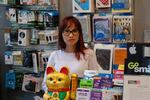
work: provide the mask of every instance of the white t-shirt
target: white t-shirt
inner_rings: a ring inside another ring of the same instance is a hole
[[[61,68],[61,67],[66,66],[69,68],[70,72],[70,74],[75,73],[80,77],[83,77],[84,70],[89,70],[87,69],[94,70],[98,70],[98,66],[95,53],[94,54],[93,50],[89,49],[86,49],[85,51],[85,55],[84,57],[81,53],[80,58],[80,60],[77,60],[74,53],[69,53],[62,50],[59,50],[52,52],[49,58],[47,65],[48,68],[48,66],[52,66],[56,69],[55,70],[59,72]],[[42,85],[42,89],[46,91],[47,89],[45,81],[46,81],[46,75],[45,73]]]

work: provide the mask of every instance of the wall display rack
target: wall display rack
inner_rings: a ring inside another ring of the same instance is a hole
[[[124,73],[125,61],[124,61],[127,55],[127,45],[125,45],[129,42],[134,42],[134,0],[95,0],[96,1],[87,0],[72,0],[73,11],[73,15],[77,14],[81,16],[90,16],[91,24],[92,27],[90,28],[91,32],[91,37],[92,37],[91,41],[88,41],[88,42],[94,51],[95,52],[98,63],[99,69],[98,73],[103,74],[111,74],[114,76],[112,80],[113,85],[112,88],[116,87],[123,88],[124,82],[123,83],[124,77]],[[115,90],[109,91],[109,89],[106,89],[107,93],[105,94],[107,94],[106,98],[99,97],[98,99],[102,99],[103,100],[113,98],[117,98],[118,100],[122,100],[123,96],[123,90],[120,91],[118,96],[114,97],[111,95],[117,91]],[[95,5],[94,6],[94,11],[89,9],[84,9],[92,7],[93,2],[89,6],[87,2],[92,2],[94,1]],[[102,89],[101,91],[100,88],[98,93],[101,93]],[[95,84],[99,84],[98,80]],[[90,100],[90,97],[87,99]],[[77,98],[79,98],[78,95]],[[97,97],[92,97],[95,98]]]
[[[48,61],[47,59],[52,51],[57,49],[58,32],[59,16],[59,0],[7,0],[3,0],[3,4],[1,1],[0,4],[4,5],[6,9],[5,13],[7,18],[6,18],[9,23],[8,27],[3,28],[4,32],[4,36],[5,44],[6,49],[4,55],[4,61],[5,65],[9,67],[6,73],[5,79],[6,79],[5,83],[5,87],[9,89],[15,90],[17,86],[17,79],[16,79],[20,74],[17,73],[19,72],[24,75],[26,74],[33,73],[39,75],[38,77],[34,76],[36,80],[39,76],[40,80],[35,81],[39,84],[34,91],[26,91],[29,92],[39,92],[41,88],[40,85],[42,81],[43,73],[45,70],[46,64]],[[13,75],[8,73],[11,71],[9,69],[13,70],[13,73],[14,77],[10,77]],[[19,88],[20,90],[25,91],[25,89],[20,85]],[[21,84],[25,84],[22,79],[25,77],[21,76],[22,80],[20,84]],[[12,83],[15,83],[13,85],[9,84],[11,79],[12,79]],[[30,85],[29,83],[25,83],[28,85]],[[30,80],[33,81],[35,80]]]

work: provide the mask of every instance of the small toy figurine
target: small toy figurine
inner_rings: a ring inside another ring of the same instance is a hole
[[[47,92],[43,95],[43,99],[46,100],[70,100],[70,87],[69,89],[70,85],[69,73],[69,69],[66,67],[62,67],[60,71],[60,72],[55,71],[54,67],[50,66],[51,67],[47,67],[46,73],[47,75],[46,80],[46,84],[48,88]]]

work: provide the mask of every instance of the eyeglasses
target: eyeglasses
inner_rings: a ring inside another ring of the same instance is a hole
[[[76,29],[71,30],[67,29],[65,29],[63,34],[66,36],[69,36],[72,32],[72,35],[76,36],[77,34],[78,36],[78,30]]]

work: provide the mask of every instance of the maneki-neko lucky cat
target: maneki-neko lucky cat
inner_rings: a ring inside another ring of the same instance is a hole
[[[46,100],[70,100],[69,96],[70,94],[70,88],[69,90],[70,84],[69,73],[69,69],[66,67],[62,67],[60,71],[61,72],[57,72],[54,68],[55,67],[49,66],[51,67],[47,67],[46,73],[47,75],[46,80],[46,84],[48,88],[47,92],[43,95],[43,99]]]

